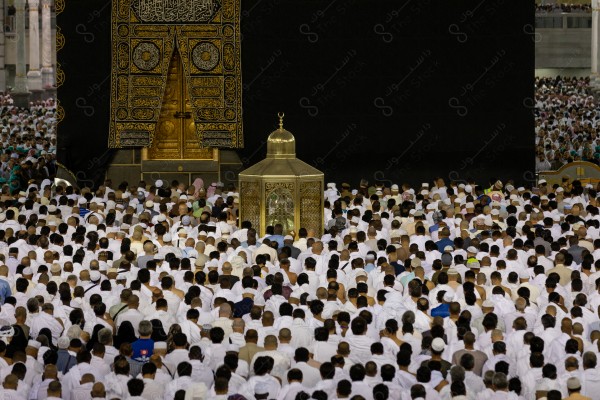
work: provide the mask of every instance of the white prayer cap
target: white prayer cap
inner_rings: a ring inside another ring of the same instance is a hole
[[[357,189],[353,189],[355,190],[352,190],[351,194],[353,195],[357,195],[358,194],[358,190]]]
[[[23,275],[33,275],[33,272],[31,268],[29,267],[27,267],[23,269],[22,274]]]
[[[146,200],[145,207],[148,208],[153,208],[154,206],[154,202],[152,200],[148,200],[147,202]]]
[[[362,277],[367,277],[368,275],[368,273],[363,269],[358,269],[355,275],[355,278]]]
[[[556,190],[556,193],[560,193],[564,191],[564,188],[560,187],[559,186]]]
[[[399,190],[399,186],[397,184],[393,184],[391,187],[392,192],[393,191],[397,191]]]
[[[79,205],[83,205],[87,203],[87,199],[86,201],[85,197],[81,197],[78,199],[78,203]]]
[[[291,235],[287,235],[284,237],[284,241],[289,240],[293,240],[293,237]]]
[[[167,233],[163,235],[163,242],[170,242],[172,241],[172,237],[170,233]]]
[[[576,377],[570,377],[567,381],[567,388],[571,390],[576,390],[581,389],[581,384],[580,380]]]
[[[167,343],[163,341],[158,341],[154,343],[154,349],[159,350],[161,349],[166,350],[167,348]]]
[[[494,303],[490,300],[488,299],[483,302],[482,307],[487,308],[494,308]]]
[[[48,212],[52,213],[57,211],[57,207],[54,205],[49,205],[47,208]]]
[[[207,236],[207,232],[205,231],[200,231],[198,234],[198,236]]]
[[[41,343],[36,340],[30,340],[29,339],[27,347],[32,347],[39,350],[41,346]]]
[[[465,207],[468,208],[474,208],[474,204],[473,202],[469,202],[465,204]]]
[[[158,188],[162,188],[163,184],[163,181],[159,179],[159,181],[158,179],[155,183],[155,186]]]
[[[163,222],[166,221],[166,216],[163,214],[159,214],[157,217],[157,221],[159,222]]]
[[[491,215],[499,215],[499,210],[495,209],[491,210]]]
[[[441,352],[443,351],[445,347],[445,343],[442,338],[438,338],[440,337],[433,339],[432,343],[431,344],[431,349],[437,352]]]
[[[447,302],[451,302],[453,300],[454,296],[454,292],[451,290],[447,290],[443,297],[443,301]]]
[[[422,187],[429,187],[429,183],[422,183]]]
[[[101,275],[99,271],[95,270],[91,271],[90,272],[90,280],[93,282],[97,281],[101,279]]]
[[[327,187],[330,188],[335,188],[336,184],[334,183],[327,183]]]
[[[465,192],[469,193],[473,190],[472,189],[471,185],[465,185],[464,190],[465,188]]]
[[[544,179],[541,179],[537,182],[541,185],[546,183],[548,182]]]
[[[530,275],[528,271],[526,270],[521,270],[519,273],[519,278],[522,279],[530,279]]]

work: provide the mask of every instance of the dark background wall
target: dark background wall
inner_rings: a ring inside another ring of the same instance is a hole
[[[533,3],[501,0],[471,1],[395,0],[242,0],[242,58],[244,89],[243,101],[245,148],[239,152],[246,167],[266,156],[266,137],[277,125],[277,112],[285,112],[285,127],[296,136],[298,157],[325,171],[327,180],[357,184],[361,178],[373,181],[416,183],[440,176],[453,180],[475,179],[482,182],[494,177],[525,183],[534,179],[534,144],[532,107],[534,67]],[[110,60],[110,7],[100,0],[70,0],[58,22],[67,40],[59,58],[68,79],[58,93],[67,114],[59,129],[59,158],[88,181],[100,178],[113,153],[106,150],[107,139]]]

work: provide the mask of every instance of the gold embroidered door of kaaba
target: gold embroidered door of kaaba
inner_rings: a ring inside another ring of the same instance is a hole
[[[212,158],[211,147],[228,148],[243,148],[242,121],[242,101],[240,31],[240,5],[238,0],[112,0],[112,32],[111,107],[109,144],[110,148],[147,147],[149,157],[153,159],[184,158]]]

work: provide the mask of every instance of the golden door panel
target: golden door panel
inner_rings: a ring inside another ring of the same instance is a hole
[[[183,67],[179,53],[176,48],[171,61],[157,128],[152,145],[147,152],[147,158],[151,160],[194,159],[213,159],[213,148],[201,148],[192,117],[192,110],[184,77]]]

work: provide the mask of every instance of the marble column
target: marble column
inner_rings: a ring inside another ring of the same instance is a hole
[[[0,91],[6,93],[7,89],[6,88],[6,79],[5,54],[5,34],[3,31],[0,35]],[[5,26],[5,0],[0,0],[0,26]]]
[[[600,17],[598,6],[599,0],[592,0],[592,22],[591,35],[591,70],[592,74],[598,74],[598,47],[599,41],[598,42],[599,15]]]
[[[25,8],[26,0],[15,0],[15,6],[16,12],[15,16],[16,22],[16,38],[17,44],[16,53],[16,65],[15,86],[12,95],[15,105],[19,107],[28,107],[30,92],[28,91],[25,54]]]
[[[45,90],[53,87],[55,83],[53,66],[52,65],[52,44],[51,21],[51,6],[52,0],[41,0],[42,12],[42,33],[41,37],[42,41],[42,47],[41,60],[42,86]]]
[[[39,42],[40,38],[39,27],[39,6],[40,0],[28,0],[29,10],[29,70],[27,74],[28,86],[29,89],[35,97],[39,98],[42,90],[42,76],[40,68],[40,46]]]

